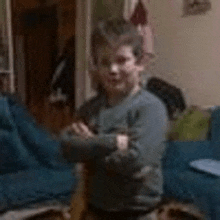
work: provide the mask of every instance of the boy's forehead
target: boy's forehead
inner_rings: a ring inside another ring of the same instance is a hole
[[[103,56],[103,55],[121,53],[123,54],[132,53],[133,49],[134,48],[130,45],[120,45],[114,44],[116,45],[106,45],[100,46],[98,50],[99,50],[99,55]]]

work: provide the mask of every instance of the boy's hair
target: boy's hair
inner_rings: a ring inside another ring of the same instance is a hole
[[[97,26],[94,30],[91,37],[91,52],[93,60],[93,64],[97,65],[97,49],[105,45],[114,45],[118,46],[123,45],[129,45],[133,47],[133,53],[136,57],[138,61],[143,55],[143,37],[139,34],[137,29],[134,25],[129,22],[126,21],[122,18],[111,18],[111,19],[100,21],[99,22]]]

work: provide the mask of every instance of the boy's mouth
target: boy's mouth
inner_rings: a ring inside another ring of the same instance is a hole
[[[109,85],[110,86],[115,88],[121,85],[121,82],[117,80],[113,80],[108,83]]]
[[[116,79],[112,78],[107,80],[109,82],[107,83],[113,84],[117,84],[121,82],[121,80],[120,79]]]
[[[116,83],[120,81],[116,79],[110,79],[110,81],[109,79],[110,83]]]

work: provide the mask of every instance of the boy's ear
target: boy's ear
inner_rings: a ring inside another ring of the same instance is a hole
[[[155,59],[156,55],[155,57],[155,54],[151,53],[144,53],[141,58],[137,61],[137,64],[145,67],[151,62]]]
[[[90,56],[88,61],[89,65],[88,64],[90,77],[91,80],[92,88],[96,90],[97,88],[97,86],[99,82],[98,68],[97,67],[94,63],[94,59]]]

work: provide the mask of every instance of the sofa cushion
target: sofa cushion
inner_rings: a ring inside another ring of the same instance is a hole
[[[166,198],[174,198],[181,201],[188,201],[193,202],[194,195],[192,190],[187,186],[189,185],[182,184],[182,182],[179,177],[180,173],[178,169],[166,169],[163,171],[164,185],[164,194]]]
[[[213,150],[211,146],[211,142],[207,140],[208,141],[186,142],[175,141],[171,142],[166,142],[167,146],[167,148],[164,156],[162,162],[163,162],[163,166],[165,169],[170,168],[170,169],[175,168],[177,168],[183,170],[187,169],[191,166],[188,164],[192,161],[200,159],[212,159],[213,157]]]
[[[191,169],[185,171],[181,171],[177,169],[167,169],[163,171],[164,175],[164,192],[166,197],[173,197],[178,200],[182,201],[186,200],[193,203],[207,214],[207,217],[212,217],[213,215],[217,215],[218,211],[218,207],[220,206],[220,178],[213,175],[208,174]],[[212,218],[215,219],[220,219],[218,218]]]
[[[190,171],[186,171],[180,173],[179,177],[183,185],[187,185],[193,190],[194,194],[194,204],[198,206],[201,209],[205,211],[208,210],[203,206],[205,205],[200,203],[200,198],[205,198],[205,199],[209,205],[209,210],[211,210],[211,214],[210,212],[209,215],[212,219],[220,219],[218,207],[220,206],[220,179],[219,177],[201,172],[195,171],[196,172]]]

